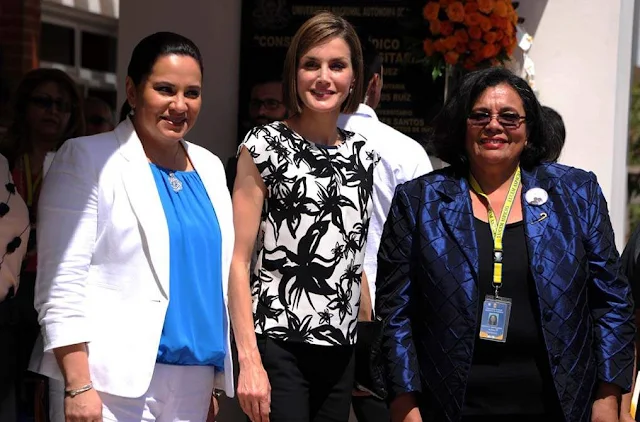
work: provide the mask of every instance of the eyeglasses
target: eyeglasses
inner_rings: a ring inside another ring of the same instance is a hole
[[[68,113],[72,111],[72,105],[68,102],[60,98],[53,98],[49,96],[34,96],[29,99],[32,104],[44,110],[51,110],[54,106],[59,112],[64,113]]]
[[[249,104],[251,109],[257,110],[264,106],[268,110],[275,110],[283,104],[281,101],[275,99],[267,98],[269,99],[262,100],[256,99],[252,99]]]
[[[473,126],[480,127],[486,127],[494,117],[497,119],[498,123],[506,129],[518,129],[525,120],[527,116],[521,116],[516,113],[509,113],[491,114],[484,112],[473,112],[469,114],[467,121]]]

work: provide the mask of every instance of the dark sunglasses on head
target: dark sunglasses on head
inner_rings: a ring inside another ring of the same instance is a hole
[[[484,127],[490,123],[493,118],[497,119],[498,123],[507,129],[518,129],[527,116],[520,116],[519,114],[510,112],[497,114],[492,114],[484,112],[473,112],[469,114],[467,121],[473,126]]]
[[[34,105],[42,109],[51,110],[54,106],[59,112],[64,113],[68,113],[72,111],[72,107],[70,103],[60,98],[53,98],[49,96],[34,96],[30,98],[30,102]]]
[[[102,116],[96,115],[92,115],[94,116],[88,116],[86,120],[87,123],[93,125],[97,126],[109,123],[109,120]]]
[[[262,100],[254,99],[250,101],[250,107],[257,110],[263,106],[267,109],[270,110],[274,110],[278,108],[279,106],[283,104],[281,101],[274,99],[268,99]]]

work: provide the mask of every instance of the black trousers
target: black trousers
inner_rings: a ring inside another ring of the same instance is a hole
[[[17,416],[16,409],[17,403],[15,385],[18,374],[17,365],[18,358],[16,329],[17,323],[17,312],[12,299],[8,299],[0,303],[0,410],[0,421],[7,421],[11,422],[16,421]]]
[[[354,396],[352,400],[352,407],[358,422],[390,422],[390,412],[388,406],[385,401],[376,398],[371,396]]]
[[[319,346],[302,343],[275,340],[263,335],[258,335],[258,346],[264,367],[268,375],[271,388],[271,422],[346,422],[349,418],[355,366],[353,346]]]

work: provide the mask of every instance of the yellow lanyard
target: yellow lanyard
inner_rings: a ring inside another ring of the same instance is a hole
[[[39,173],[35,180],[32,183],[32,175],[31,171],[30,160],[28,154],[24,154],[23,161],[25,175],[26,179],[27,199],[27,204],[30,208],[32,206],[36,190],[41,181],[42,177],[42,172]]]
[[[494,242],[494,254],[493,258],[494,262],[493,282],[496,298],[498,294],[498,291],[502,284],[502,277],[503,245],[502,241],[507,220],[515,199],[521,180],[521,172],[519,166],[514,174],[499,220],[496,219],[496,215],[491,206],[489,198],[482,190],[475,178],[470,173],[470,183],[473,190],[487,201],[488,205],[488,218]]]

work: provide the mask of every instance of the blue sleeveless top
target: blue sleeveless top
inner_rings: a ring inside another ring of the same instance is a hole
[[[196,171],[174,171],[150,164],[163,207],[168,227],[170,243],[170,284],[169,303],[163,327],[157,359],[158,363],[177,365],[192,365],[224,367],[225,348],[224,321],[224,307],[222,287],[222,237],[217,216],[202,181]],[[172,183],[177,185],[176,178],[182,187],[176,192]]]

